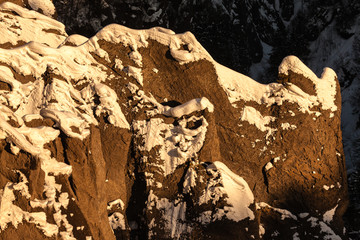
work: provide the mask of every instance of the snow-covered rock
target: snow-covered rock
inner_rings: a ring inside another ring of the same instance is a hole
[[[90,38],[77,35],[67,37],[67,33],[53,32],[38,40],[36,35],[26,34],[26,38],[20,34],[21,44],[15,48],[0,48],[0,164],[0,239],[16,239],[26,235],[33,239],[45,239],[51,237],[62,239],[207,239],[212,238],[235,239],[271,239],[306,238],[308,233],[313,237],[338,239],[343,236],[343,224],[341,218],[347,205],[347,187],[340,127],[341,97],[336,75],[331,69],[326,69],[320,78],[294,56],[286,57],[279,67],[279,82],[261,84],[246,76],[218,64],[191,33],[178,34],[163,28],[136,30],[112,23]],[[9,14],[9,10],[17,12],[16,17],[24,29],[31,26],[38,31],[50,24],[61,29],[63,25],[38,13],[32,12],[7,2],[0,10],[0,14]],[[211,1],[212,5],[225,11],[219,1]],[[12,30],[5,27],[4,31],[10,34]]]

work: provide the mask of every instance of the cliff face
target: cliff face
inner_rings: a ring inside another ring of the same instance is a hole
[[[167,29],[134,30],[118,25],[109,25],[89,39],[78,35],[67,36],[62,24],[39,13],[30,11],[6,2],[0,6],[1,26],[11,37],[3,40],[0,52],[1,107],[0,124],[1,133],[0,180],[0,239],[20,239],[25,235],[35,239],[173,239],[281,239],[344,238],[342,218],[347,205],[347,187],[340,126],[341,98],[336,74],[326,67],[320,79],[295,56],[286,57],[279,67],[278,81],[267,85],[259,84],[252,79],[218,64],[198,42],[191,33],[177,34]]]

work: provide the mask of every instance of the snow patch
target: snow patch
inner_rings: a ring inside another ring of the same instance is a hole
[[[129,67],[125,67],[124,70],[127,74],[128,76],[133,77],[135,78],[138,83],[142,86],[143,86],[143,79],[142,72],[141,68],[134,67],[132,66],[127,66]]]
[[[331,209],[328,211],[324,213],[323,218],[324,222],[329,223],[332,221],[335,214],[336,210],[338,206],[338,204],[332,209]]]
[[[183,186],[184,193],[188,193],[190,192],[192,188],[196,186],[196,181],[197,175],[196,170],[190,167],[187,171],[185,177],[184,181]]]
[[[249,106],[245,106],[242,112],[242,114],[240,120],[249,122],[249,124],[255,125],[259,130],[263,132],[267,132],[267,136],[271,135],[276,129],[271,128],[267,126],[270,122],[275,121],[275,117],[267,116],[263,117],[261,113],[254,108]]]
[[[124,215],[118,212],[114,212],[113,214],[108,217],[110,226],[111,226],[112,230],[115,230],[119,228],[122,230],[126,230],[127,228],[125,222],[125,220]]]
[[[251,220],[255,218],[253,211],[249,207],[254,201],[254,196],[247,183],[243,178],[234,173],[222,162],[217,161],[207,166],[207,171],[213,175],[215,180],[210,180],[210,182],[202,195],[199,200],[199,204],[204,204],[211,200],[213,203],[217,202],[223,196],[228,205],[224,207],[224,209],[219,208],[215,210],[215,213],[213,213],[212,220],[220,220],[224,217],[230,220],[237,222],[247,218]],[[207,220],[207,217],[203,218]]]
[[[271,206],[268,204],[264,202],[259,202],[261,203],[256,203],[256,208],[259,209],[264,208],[268,208],[272,210],[281,214],[281,220],[285,220],[283,219],[288,218],[295,220],[297,220],[297,217],[289,211],[285,209],[276,208]]]
[[[50,237],[56,236],[59,232],[59,227],[62,225],[52,224],[47,222],[46,212],[27,212],[23,210],[18,206],[14,205],[15,197],[14,191],[19,191],[22,196],[28,199],[31,197],[28,190],[28,182],[25,176],[20,172],[18,172],[21,179],[19,183],[14,183],[8,182],[3,189],[0,190],[0,228],[2,231],[7,228],[8,224],[12,224],[16,228],[24,221],[35,224],[37,228],[39,228],[43,232],[45,236]],[[72,237],[72,228],[70,227],[66,232],[68,236]],[[55,213],[54,219],[57,219]],[[69,225],[65,224],[63,225],[66,227]],[[62,216],[62,220],[63,219],[65,215]]]
[[[315,74],[310,71],[299,59],[293,56],[285,58],[279,68],[279,73],[288,74],[288,70],[294,71],[300,74],[304,74],[306,77],[310,77],[316,86],[316,91],[317,95],[313,96],[306,93],[294,84],[289,83],[286,87],[280,83],[261,84],[246,76],[232,70],[215,62],[213,62],[217,73],[219,82],[226,93],[231,104],[235,107],[237,107],[236,102],[241,101],[253,101],[259,104],[265,104],[267,107],[273,104],[282,105],[285,100],[299,105],[299,110],[304,113],[306,112],[311,113],[311,108],[321,103],[324,110],[337,111],[335,103],[336,87],[335,74],[331,69],[326,68],[321,78],[317,78]]]
[[[192,229],[185,222],[186,206],[186,202],[178,201],[180,202],[173,202],[165,198],[158,198],[151,189],[148,198],[147,205],[148,209],[153,209],[153,208],[157,209],[161,211],[164,222],[165,231],[168,232],[171,239],[180,239],[183,232],[188,232]],[[150,223],[149,226],[150,230],[157,225],[153,224],[155,223]]]
[[[281,123],[281,128],[284,130],[290,130],[288,129],[293,130],[297,128],[297,126],[289,123]]]
[[[124,206],[125,206],[124,202],[119,198],[119,199],[114,200],[108,203],[107,206],[107,210],[111,210],[114,206],[118,206],[123,210],[124,210]]]
[[[205,118],[192,116],[192,118],[180,120],[178,126],[174,126],[173,124],[165,124],[161,118],[153,118],[148,121],[135,121],[132,126],[137,133],[137,136],[143,138],[144,144],[143,146],[138,146],[139,150],[144,151],[149,151],[156,146],[160,146],[159,152],[160,158],[157,166],[164,172],[165,176],[171,173],[180,165],[186,162],[190,157],[195,157],[198,151],[202,148],[205,138],[208,124]],[[202,125],[195,129],[190,129],[186,128],[187,122],[194,122],[196,121],[200,121]]]
[[[36,11],[40,11],[41,10],[43,14],[50,17],[54,15],[55,13],[55,7],[51,0],[28,0],[28,3],[32,9]]]
[[[49,46],[56,47],[60,45],[64,41],[67,36],[65,30],[65,26],[61,23],[49,17],[43,15],[37,12],[28,10],[10,2],[7,2],[0,4],[0,26],[1,32],[6,32],[6,34],[2,34],[0,41],[1,45],[8,42],[15,46],[19,40],[27,43],[30,41],[34,41],[48,44]],[[55,34],[46,30],[54,30],[60,34]],[[50,0],[42,1],[37,1],[33,0],[33,2],[50,2]],[[12,11],[17,14],[11,14],[3,10]]]
[[[314,83],[318,101],[322,104],[322,108],[325,110],[330,110],[333,112],[337,110],[337,107],[335,103],[336,89],[336,74],[333,70],[325,67],[320,79],[304,64],[295,56],[289,56],[284,58],[282,62],[279,67],[279,73],[283,74],[288,75],[290,71],[300,74],[309,79]]]

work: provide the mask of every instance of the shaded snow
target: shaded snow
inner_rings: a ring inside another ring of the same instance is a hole
[[[324,222],[329,223],[332,221],[335,214],[336,210],[338,206],[338,204],[332,209],[331,209],[328,211],[324,213],[323,218]]]

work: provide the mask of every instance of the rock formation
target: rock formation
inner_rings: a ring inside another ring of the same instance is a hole
[[[8,38],[1,39],[0,60],[0,127],[1,145],[0,165],[0,239],[22,239],[24,235],[32,239],[269,239],[346,239],[342,218],[347,206],[347,186],[340,123],[341,103],[340,90],[336,75],[331,69],[325,68],[320,79],[295,56],[286,57],[279,67],[278,82],[264,85],[217,63],[190,33],[176,34],[171,30],[159,27],[146,30],[134,30],[115,24],[109,25],[89,39],[79,35],[67,36],[64,25],[46,16],[11,3],[2,3],[0,7],[0,28],[7,33]]]

